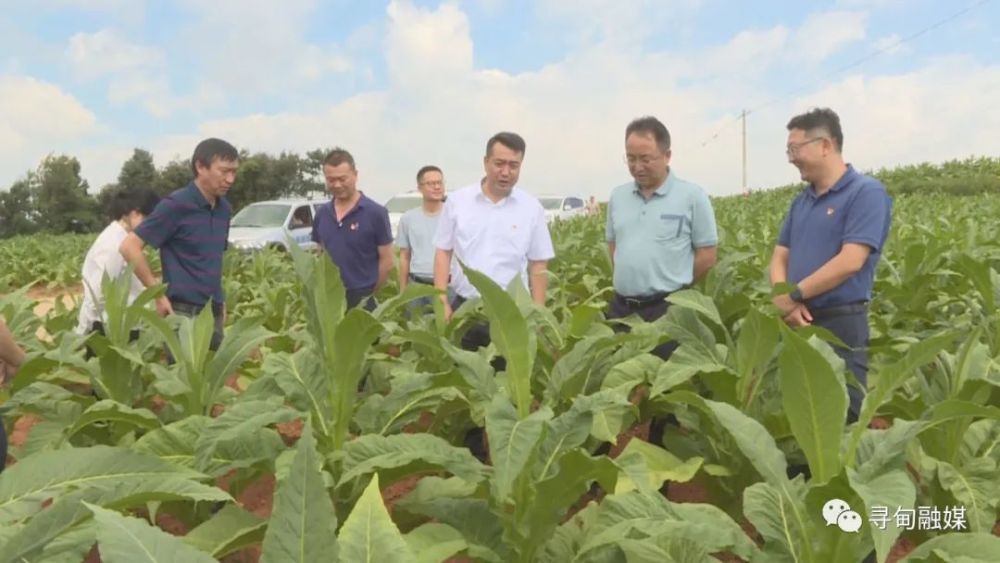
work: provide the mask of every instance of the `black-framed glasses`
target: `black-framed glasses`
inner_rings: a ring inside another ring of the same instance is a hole
[[[797,154],[800,149],[805,146],[816,141],[822,140],[827,138],[822,136],[820,137],[816,137],[797,143],[789,143],[786,147],[786,156],[792,156]]]

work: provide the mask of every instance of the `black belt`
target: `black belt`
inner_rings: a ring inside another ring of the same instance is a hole
[[[434,285],[433,277],[428,278],[428,277],[419,276],[411,273],[408,276],[410,280],[419,283],[427,285]]]
[[[619,302],[623,303],[630,308],[642,308],[661,303],[673,292],[660,292],[643,296],[625,296],[616,292],[615,297]]]
[[[864,300],[851,303],[815,309],[811,309],[810,312],[814,319],[821,318],[829,318],[854,314],[867,313],[868,309],[868,301]]]
[[[188,315],[198,315],[204,308],[206,304],[199,305],[177,300],[170,300],[171,306],[175,312]],[[223,309],[223,304],[213,302],[213,311],[217,316]]]

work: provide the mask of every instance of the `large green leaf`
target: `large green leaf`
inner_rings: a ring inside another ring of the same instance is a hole
[[[968,529],[973,532],[987,532],[991,531],[997,518],[997,507],[1000,503],[1000,472],[994,459],[988,458],[974,458],[958,468],[944,461],[937,461],[938,478],[942,486],[951,493],[961,506],[965,506]]]
[[[292,354],[281,352],[273,352],[266,355],[263,365],[264,373],[273,375],[276,383],[280,386],[289,402],[301,410],[310,412],[321,436],[328,436],[327,415],[330,409],[328,388],[330,383],[320,368],[320,362],[311,348],[305,347]]]
[[[784,455],[778,447],[774,439],[760,423],[729,404],[707,400],[703,403],[714,415],[721,425],[732,437],[738,448],[767,482],[780,488],[786,487],[788,483],[786,471],[787,463]]]
[[[511,296],[492,280],[485,275],[463,265],[464,274],[480,293],[486,314],[489,319],[491,340],[507,363],[508,385],[520,419],[528,416],[531,400],[531,377],[535,354],[535,343],[534,334],[529,331],[527,322]],[[515,283],[521,283],[515,278]]]
[[[499,394],[493,401],[487,414],[486,425],[490,451],[494,467],[494,474],[491,484],[494,499],[502,503],[507,501],[513,489],[514,483],[529,464],[536,451],[543,434],[546,423],[552,416],[552,411],[545,406],[524,418],[520,418],[508,399]]]
[[[416,558],[386,510],[380,491],[377,473],[372,479],[345,522],[339,537],[341,560],[353,562],[376,562],[389,561],[403,563],[414,563]]]
[[[196,465],[195,448],[205,428],[211,419],[207,417],[198,415],[184,418],[178,421],[150,432],[139,438],[133,446],[134,450],[154,455],[165,461],[183,468],[194,469]],[[234,459],[223,457],[221,452],[216,451],[203,471],[212,476],[219,476],[236,463]]]
[[[874,525],[870,514],[865,520],[874,543],[879,562],[884,562],[903,529],[897,526],[896,519],[892,517],[896,509],[913,509],[916,501],[916,488],[906,472],[900,469],[896,469],[865,480],[854,469],[848,468],[847,473],[851,487],[862,499],[865,507],[886,507],[889,518],[881,525]]]
[[[811,553],[811,520],[820,518],[819,514],[806,514],[804,487],[798,482],[791,482],[783,491],[771,484],[761,482],[744,489],[743,496],[744,515],[765,540],[765,551],[772,561],[812,561]]]
[[[215,557],[220,558],[239,550],[259,543],[263,540],[267,526],[267,520],[259,517],[241,508],[235,504],[228,504],[211,518],[193,529],[184,537],[184,541],[204,552],[208,553]]]
[[[0,562],[17,561],[23,558],[31,558],[57,538],[62,537],[66,531],[90,517],[90,513],[82,503],[84,501],[101,506],[119,509],[144,506],[148,502],[186,500],[215,502],[233,500],[228,494],[220,489],[181,477],[161,477],[156,479],[126,479],[119,483],[86,488],[61,495],[49,506],[30,519],[0,552]]]
[[[0,522],[8,522],[28,516],[40,510],[42,502],[68,488],[78,489],[89,487],[112,488],[127,480],[151,480],[181,477],[192,479],[201,478],[201,474],[179,468],[153,456],[125,449],[105,446],[87,447],[43,452],[27,457],[0,474]]]
[[[333,422],[332,429],[334,450],[342,449],[353,416],[358,386],[363,376],[363,369],[368,350],[384,329],[367,311],[356,307],[348,312],[337,326],[335,339],[332,345],[332,358],[327,350],[324,369],[329,370],[331,381],[328,401],[333,407]]]
[[[406,534],[404,538],[414,556],[417,563],[439,563],[446,560],[462,551],[467,549],[468,545],[461,533],[450,526],[439,523],[426,523]]]
[[[659,490],[665,481],[684,482],[690,481],[697,473],[703,462],[702,457],[692,457],[684,462],[665,449],[641,440],[632,439],[615,461],[621,467],[622,473],[614,490],[616,494],[624,493],[636,489],[651,493]]]
[[[337,524],[333,503],[324,485],[320,467],[322,462],[317,453],[311,425],[307,423],[297,445],[292,467],[286,479],[279,484],[275,495],[274,508],[264,539],[261,561],[265,563],[308,562],[323,560],[337,560],[338,543],[335,535]]]
[[[626,384],[634,386],[651,381],[665,361],[652,354],[644,353],[613,366],[604,379],[601,385],[604,389],[616,387]]]
[[[246,459],[248,464],[255,462],[259,459],[260,431],[271,424],[290,421],[300,417],[301,413],[282,405],[280,399],[266,401],[243,401],[229,406],[219,417],[209,420],[202,431],[195,448],[196,460],[198,469],[205,470],[210,467],[217,451],[224,451],[237,460]]]
[[[729,366],[719,362],[719,357],[723,355],[720,350],[715,356],[707,356],[703,354],[700,347],[682,345],[673,353],[667,362],[660,366],[652,381],[652,386],[650,390],[650,396],[655,397],[686,382],[696,375],[702,373],[731,372]]]
[[[179,538],[170,535],[136,518],[126,516],[86,503],[87,508],[91,510],[97,523],[97,537],[101,560],[107,563],[210,563],[215,561],[211,556],[188,545]]]
[[[985,533],[950,533],[933,538],[915,549],[904,559],[904,563],[917,563],[927,561],[943,561],[947,563],[994,563],[1000,559],[1000,537]]]
[[[841,471],[840,445],[847,409],[848,400],[843,378],[837,374],[819,351],[808,342],[790,330],[784,329],[784,345],[779,357],[780,375],[783,408],[798,444],[802,449],[808,461],[813,480],[821,484],[827,482]]]
[[[204,403],[210,408],[215,403],[220,389],[224,384],[227,378],[233,374],[259,346],[275,334],[262,327],[258,320],[246,318],[238,321],[226,330],[224,337],[217,351],[206,367],[205,380],[206,386]]]
[[[751,309],[743,319],[736,345],[736,364],[740,376],[748,386],[751,378],[760,376],[759,372],[774,355],[780,340],[780,328],[778,322],[774,319],[765,315],[756,309]]]
[[[88,426],[102,421],[121,422],[138,428],[151,429],[159,428],[161,424],[157,416],[147,409],[136,409],[111,400],[101,400],[86,409],[81,416],[71,428],[67,430],[67,437],[71,436]]]
[[[476,482],[483,480],[485,467],[466,449],[453,446],[441,438],[428,434],[399,434],[390,436],[372,435],[361,436],[345,444],[340,484],[346,483],[361,476],[384,470],[405,467],[415,472],[442,469],[467,481]],[[387,486],[392,480],[383,479]]]
[[[692,289],[688,289],[671,293],[666,300],[674,306],[687,308],[702,314],[714,324],[718,328],[725,330],[725,326],[715,305],[711,298],[696,290]]]

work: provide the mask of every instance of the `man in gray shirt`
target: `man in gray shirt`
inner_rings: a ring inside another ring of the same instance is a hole
[[[434,249],[433,240],[442,208],[446,197],[442,170],[433,164],[421,168],[417,174],[418,188],[423,198],[422,205],[407,212],[399,219],[397,243],[400,250],[399,277],[399,291],[403,292],[410,283],[415,283],[433,286]],[[431,305],[431,296],[413,301],[410,307],[410,312]]]

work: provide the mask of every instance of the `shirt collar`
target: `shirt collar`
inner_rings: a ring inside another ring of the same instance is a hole
[[[675,182],[675,175],[671,169],[668,169],[668,175],[664,181],[653,193],[653,197],[663,197],[667,195]],[[641,192],[637,183],[633,179],[632,185],[634,194],[641,196]]]
[[[480,200],[490,204],[500,206],[507,205],[509,201],[519,201],[520,197],[520,190],[516,186],[512,188],[510,194],[499,201],[495,203],[487,197],[483,191],[483,183],[481,182],[475,197],[482,199]]]
[[[858,175],[858,174],[850,163],[847,163],[845,172],[842,175],[828,191],[823,195],[838,192],[853,182],[853,181]],[[807,190],[811,197],[816,198],[821,197],[816,192],[814,184],[809,184]]]
[[[207,209],[213,208],[197,186],[193,180],[188,186],[188,189],[192,192],[192,196],[196,205],[199,207]],[[218,208],[222,201],[222,197],[217,198],[216,205]]]

